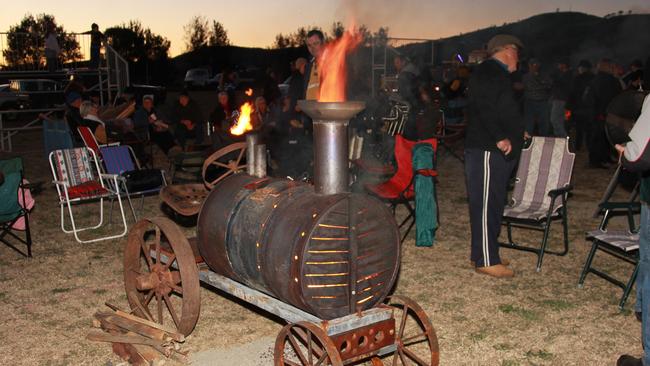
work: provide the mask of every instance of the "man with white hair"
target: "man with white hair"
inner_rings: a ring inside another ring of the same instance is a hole
[[[469,80],[468,119],[465,144],[465,169],[469,202],[471,233],[471,260],[477,273],[484,274],[495,277],[514,277],[514,271],[508,267],[509,262],[500,258],[498,238],[506,199],[507,182],[515,166],[523,144],[524,128],[519,107],[514,94],[510,73],[516,71],[522,42],[512,35],[497,35],[488,42],[488,51],[491,57],[477,66]]]

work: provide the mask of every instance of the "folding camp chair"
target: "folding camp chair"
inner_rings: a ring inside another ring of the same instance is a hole
[[[408,211],[407,217],[403,219],[399,225],[400,229],[408,223],[408,226],[401,239],[402,243],[404,241],[415,223],[415,210],[411,202],[415,199],[414,182],[415,174],[412,166],[412,152],[415,146],[420,143],[424,143],[429,144],[433,147],[435,160],[435,152],[437,148],[437,139],[430,139],[419,141],[411,141],[406,139],[400,135],[395,135],[395,157],[397,164],[397,169],[395,174],[388,180],[382,183],[374,185],[366,184],[365,188],[368,192],[389,203],[394,213],[398,205],[403,205]],[[427,172],[415,172],[432,176],[437,176],[434,163],[434,169]]]
[[[29,222],[29,207],[26,201],[27,188],[23,183],[23,166],[21,158],[12,158],[14,159],[0,160],[0,171],[3,176],[3,181],[0,185],[0,241],[4,243],[13,249],[24,255],[22,251],[15,247],[14,242],[7,239],[10,237],[16,241],[27,246],[27,256],[32,257],[31,247],[32,243]],[[24,239],[16,233],[20,231],[24,231]],[[19,225],[22,219],[24,224]]]
[[[508,243],[500,243],[503,247],[528,251],[536,253],[538,257],[536,271],[541,271],[543,257],[545,253],[562,256],[567,254],[569,249],[567,207],[568,194],[572,188],[570,184],[575,155],[568,150],[569,143],[568,138],[540,137],[535,136],[530,142],[529,146],[522,151],[516,175],[514,190],[511,199],[511,204],[505,207],[503,218],[503,224],[507,226]],[[523,246],[512,242],[512,226],[522,228],[543,231],[543,237],[540,247]],[[551,223],[556,220],[561,220],[563,225],[564,247],[562,251],[552,251],[547,249],[548,239]]]
[[[118,175],[119,186],[114,188],[127,197],[133,217],[137,222],[137,216],[131,201],[131,196],[142,196],[140,211],[144,204],[144,196],[148,194],[157,193],[166,185],[166,182],[163,171],[158,169],[142,169],[130,146],[125,145],[119,146],[108,146],[100,147],[100,152],[106,173]]]
[[[127,233],[127,225],[120,191],[109,188],[118,186],[118,175],[101,173],[97,160],[92,149],[84,148],[57,150],[50,153],[49,159],[55,185],[57,189],[61,214],[61,228],[66,233],[73,233],[78,242],[83,243],[116,238],[123,236]],[[78,236],[79,232],[101,228],[104,221],[104,198],[111,201],[117,198],[121,214],[124,230],[118,234],[83,240]],[[84,227],[78,227],[73,214],[72,205],[94,202],[100,202],[100,216],[98,224]],[[65,219],[64,206],[66,206],[71,223],[71,229],[65,228]],[[111,180],[111,186],[107,185],[106,180]]]
[[[62,120],[55,120],[43,119],[43,138],[45,157],[46,159],[52,151],[59,149],[69,149],[74,147],[74,143],[71,131],[67,123]]]
[[[101,157],[100,148],[107,146],[116,146],[121,144],[117,142],[106,144],[99,144],[92,131],[89,127],[83,126],[79,126],[77,129],[85,146],[93,151],[97,157]]]
[[[599,204],[599,209],[604,212],[603,218],[598,229],[588,232],[586,238],[592,240],[592,246],[587,258],[579,280],[578,287],[582,288],[586,277],[588,273],[593,273],[624,290],[618,307],[622,310],[633,287],[638,273],[639,265],[639,239],[638,228],[635,222],[634,216],[639,214],[640,208],[640,204],[637,200],[636,202],[607,202]],[[602,251],[616,258],[633,265],[634,269],[629,279],[625,282],[615,278],[610,274],[602,270],[593,267],[593,260],[598,250]],[[608,230],[607,225],[610,219],[615,216],[620,216],[620,214],[626,216],[628,226],[627,230]]]

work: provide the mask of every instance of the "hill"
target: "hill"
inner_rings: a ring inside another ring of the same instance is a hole
[[[569,59],[572,65],[576,65],[580,59],[588,59],[594,62],[603,57],[608,57],[625,65],[637,58],[645,60],[650,54],[650,14],[632,14],[604,18],[577,12],[559,12],[536,15],[517,22],[482,29],[468,33],[435,41],[436,63],[452,59],[457,52],[464,56],[473,50],[483,49],[488,40],[494,35],[502,33],[512,34],[520,38],[525,45],[524,58],[534,57],[546,62],[552,62],[560,58]],[[420,45],[411,45],[413,53],[430,52],[430,50],[416,50]]]

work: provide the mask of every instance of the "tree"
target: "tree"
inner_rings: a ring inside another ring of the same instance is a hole
[[[229,40],[227,32],[224,27],[220,22],[213,20],[212,23],[212,28],[209,35],[209,46],[226,46],[230,45],[230,40]]]
[[[208,20],[202,16],[194,16],[187,25],[184,26],[185,36],[184,34],[186,49],[187,51],[191,51],[196,50],[207,45],[208,41],[210,37],[210,32]]]
[[[340,21],[337,21],[332,24],[332,37],[335,39],[342,37],[345,31],[345,27],[343,25]]]
[[[130,62],[135,62],[146,59],[154,61],[163,59],[167,59],[170,46],[170,41],[161,36],[154,33],[148,28],[143,28],[140,22],[132,20],[128,23],[106,29],[105,33],[110,45],[123,57]]]
[[[61,51],[59,58],[59,62],[68,62],[82,59],[82,56],[79,50],[79,45],[73,34],[67,34],[62,26],[57,25],[54,15],[40,14],[36,17],[27,13],[20,23],[10,27],[7,37],[7,46],[3,53],[9,67],[28,66],[39,69],[44,63],[44,42],[46,30],[51,26],[55,29],[58,36],[57,38]]]
[[[294,32],[285,36],[281,33],[277,34],[273,47],[279,49],[279,48],[296,47],[300,47],[306,44],[306,42],[308,31],[305,27],[300,27]]]

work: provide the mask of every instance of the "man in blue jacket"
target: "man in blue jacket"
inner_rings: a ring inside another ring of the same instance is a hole
[[[515,166],[523,144],[524,126],[517,101],[514,94],[510,73],[516,71],[522,42],[512,35],[497,35],[488,42],[489,59],[477,66],[469,81],[468,118],[465,145],[465,169],[469,202],[471,233],[471,261],[476,267],[476,272],[499,278],[514,276],[514,271],[507,267],[508,263],[500,258],[498,240],[506,198],[508,180]]]

